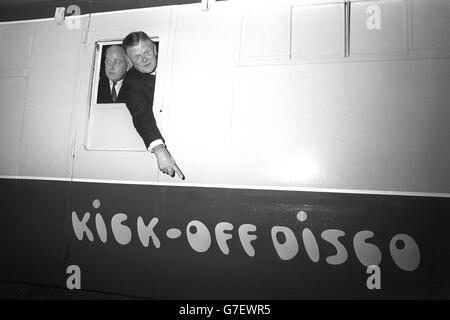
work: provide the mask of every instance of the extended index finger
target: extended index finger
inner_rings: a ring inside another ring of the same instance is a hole
[[[184,175],[183,174],[176,164],[174,164],[174,169],[177,175],[183,180],[185,179]]]

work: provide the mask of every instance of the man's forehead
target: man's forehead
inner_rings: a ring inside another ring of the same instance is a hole
[[[152,41],[150,40],[140,40],[138,44],[135,46],[133,46],[129,47],[129,48],[137,50],[142,49],[153,49],[154,45]]]
[[[109,48],[108,47],[106,54],[107,57],[122,58],[123,58],[125,57],[125,53],[123,48],[118,46],[113,46]]]

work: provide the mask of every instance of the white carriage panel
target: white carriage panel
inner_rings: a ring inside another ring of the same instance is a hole
[[[261,57],[289,57],[290,51],[290,7],[278,7],[258,9],[248,12],[243,18],[240,39],[240,56],[244,58]]]
[[[30,54],[33,42],[33,31],[32,26],[28,24],[29,25],[16,25],[2,26],[0,30],[0,50],[1,54],[0,65],[0,73],[4,73],[5,71],[12,70],[18,71],[27,69]]]
[[[99,105],[93,105],[90,112],[87,136],[87,149],[92,150],[102,150],[145,151],[145,146],[133,125],[131,116],[125,104],[103,104]]]
[[[233,163],[230,176],[234,184],[350,189],[449,193],[450,189],[450,150],[447,146],[450,133],[447,123],[450,116],[450,111],[447,107],[450,96],[446,86],[450,78],[449,60],[439,60],[427,61],[420,60],[341,64],[307,64],[295,66],[246,68],[241,68],[234,96],[233,113],[233,142],[230,148],[237,157],[232,158]],[[337,84],[348,83],[342,87]]]
[[[26,85],[26,78],[22,77],[7,78],[0,77],[0,156],[0,175],[16,175],[17,171],[19,151],[25,103]]]
[[[158,26],[168,26],[170,23],[171,11],[171,7],[167,6],[165,7],[156,7],[111,12],[99,13],[92,14],[89,29],[94,32],[107,32],[111,31],[115,33],[119,30],[122,30],[125,35],[131,32],[140,31],[143,26],[149,26],[153,27]]]
[[[154,155],[147,151],[140,152],[138,151],[107,151],[87,150],[82,146],[77,147],[77,155],[74,160],[73,179],[80,179],[109,180],[126,181],[157,181],[158,175],[157,163]]]
[[[413,27],[412,31],[413,37],[413,49],[429,49],[450,48],[450,1],[446,0],[412,0],[412,21]]]
[[[359,160],[359,165],[352,169],[355,187],[383,190],[448,193],[450,189],[450,150],[448,143],[450,132],[448,121],[450,117],[448,84],[450,80],[450,59],[437,59],[433,60],[398,61],[357,64],[350,65],[348,71],[348,105],[354,106],[348,123],[354,129],[356,139],[352,145],[351,155]]]
[[[69,163],[71,146],[70,136],[71,132],[71,120],[77,76],[79,71],[79,55],[82,42],[82,27],[87,24],[86,18],[80,18],[80,29],[70,29],[65,24],[58,26],[54,21],[37,23],[29,75],[22,141],[20,152],[19,174],[26,176],[68,177],[69,173]]]
[[[207,13],[201,11],[196,7],[180,7],[177,14],[175,40],[173,46],[173,55],[170,74],[170,87],[167,93],[168,119],[165,134],[169,150],[175,158],[186,177],[185,182],[207,183],[216,184],[225,183],[229,177],[228,172],[228,164],[229,158],[235,156],[234,151],[229,148],[231,133],[231,109],[233,96],[232,87],[235,67],[239,56],[239,43],[240,23],[244,13],[238,8],[216,6]],[[161,174],[160,181],[175,181]]]
[[[317,57],[344,57],[345,34],[344,13],[344,5],[340,4],[331,4],[329,5],[308,6],[292,7],[292,56],[304,58]]]
[[[336,142],[340,134],[345,128],[345,124],[334,117],[344,102],[345,94],[337,84],[344,83],[343,64],[302,64],[293,66],[271,66],[247,68],[240,68],[238,80],[235,84],[232,125],[233,136],[231,149],[234,155],[232,159],[233,167],[229,174],[232,184],[288,187],[293,186],[303,187],[308,186],[325,187],[333,183],[329,176],[335,168],[340,149]]]

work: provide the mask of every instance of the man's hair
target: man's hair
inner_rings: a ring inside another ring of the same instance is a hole
[[[152,42],[154,45],[154,43],[151,39],[146,33],[142,31],[137,31],[139,32],[133,32],[129,34],[123,39],[122,46],[125,50],[129,47],[135,46],[139,44],[140,41],[143,41],[148,40]]]

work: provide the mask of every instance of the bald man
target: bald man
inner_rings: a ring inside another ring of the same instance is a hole
[[[105,61],[104,61],[106,78],[101,78],[99,84],[97,103],[125,103],[125,90],[122,90],[123,82],[128,70],[131,68],[131,64],[127,58],[126,60],[126,54],[124,49],[118,45],[111,45],[106,51]]]

